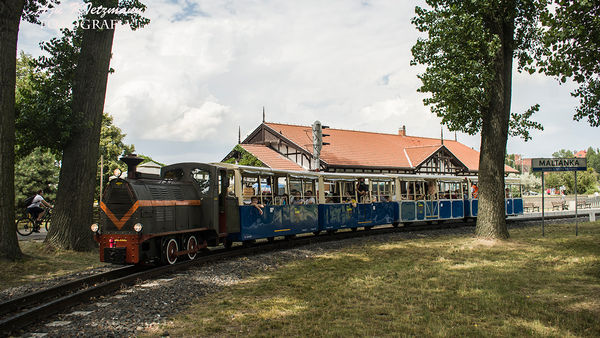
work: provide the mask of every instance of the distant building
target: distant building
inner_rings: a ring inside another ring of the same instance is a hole
[[[322,132],[330,135],[323,140],[331,144],[322,146],[319,170],[329,172],[345,172],[431,174],[476,175],[478,171],[479,152],[459,142],[452,140],[412,136],[408,136],[404,127],[396,134],[391,134],[330,128]],[[263,122],[244,140],[238,145],[245,151],[251,154],[268,167],[277,169],[296,170],[316,170],[316,160],[313,154],[313,142],[312,127],[308,126]],[[223,160],[238,159],[243,155],[234,149]],[[506,173],[518,173],[515,169],[505,166]]]
[[[585,150],[581,150],[577,152],[574,155],[574,157],[581,158],[586,158],[587,154],[587,151]]]

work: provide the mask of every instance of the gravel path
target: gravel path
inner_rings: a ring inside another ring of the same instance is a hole
[[[372,243],[408,240],[416,238],[432,238],[451,234],[471,235],[474,231],[474,227],[460,227],[460,228],[429,231],[418,231],[403,233],[382,234],[364,238],[355,238],[332,242],[312,244],[298,248],[267,253],[214,263],[169,275],[165,275],[158,279],[147,280],[130,287],[126,287],[117,292],[73,308],[71,313],[51,317],[22,333],[22,337],[90,337],[103,336],[114,337],[134,336],[142,333],[149,329],[155,331],[160,324],[166,322],[168,318],[183,310],[200,296],[221,291],[228,286],[238,283],[252,275],[266,271],[270,271],[291,261],[309,258],[353,245],[363,244],[366,240]],[[41,285],[35,284],[7,290],[2,293],[2,297],[12,297],[23,292],[58,283],[87,274],[100,272],[111,267],[87,271],[47,282]],[[531,226],[542,224],[538,221],[510,227]]]

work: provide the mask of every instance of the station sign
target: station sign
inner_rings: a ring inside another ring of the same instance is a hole
[[[532,161],[532,171],[536,172],[557,171],[583,171],[587,170],[587,158],[533,158]]]

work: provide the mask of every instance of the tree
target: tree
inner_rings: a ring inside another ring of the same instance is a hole
[[[14,163],[15,127],[15,95],[16,73],[17,42],[19,26],[21,18],[33,23],[39,23],[38,18],[39,14],[59,1],[53,0],[11,0],[0,2],[0,257],[14,260],[21,257],[22,253],[19,247],[16,232],[14,208]]]
[[[260,167],[266,167],[261,161],[238,144],[234,148],[233,152],[237,154],[225,161],[225,163],[230,163],[235,164],[237,160],[237,164],[242,165]]]
[[[554,76],[563,84],[570,78],[580,86],[570,94],[580,99],[580,104],[574,116],[575,121],[586,118],[591,126],[600,126],[600,63],[597,58],[600,53],[600,1],[570,0],[553,0],[553,6],[548,7],[542,14],[541,20],[546,29],[544,33],[537,63],[538,71]],[[531,67],[529,72],[534,72],[536,67]]]
[[[85,122],[80,128],[73,132],[64,148],[55,211],[53,215],[53,225],[46,239],[46,243],[62,248],[83,251],[93,248],[94,244],[88,226],[92,223],[93,205],[102,118],[114,32],[114,27],[96,29],[91,27],[82,32],[81,49],[78,56],[73,85],[71,109],[75,115],[82,116]],[[146,7],[136,0],[126,1],[119,4],[117,0],[92,0],[88,2],[94,7],[101,6],[108,8],[136,8],[143,11]],[[143,27],[149,20],[136,15],[126,15],[118,19],[129,24],[132,29]],[[82,20],[116,20],[118,16],[110,15],[101,18],[91,10]]]
[[[553,153],[552,156],[552,157],[557,158],[573,158],[574,156],[573,152],[569,150],[561,149],[558,151]]]
[[[479,164],[479,211],[476,230],[477,236],[485,238],[508,238],[504,212],[504,162],[508,135],[519,135],[528,141],[530,128],[542,129],[541,125],[530,120],[533,113],[540,109],[538,104],[523,113],[510,112],[513,58],[517,56],[520,69],[531,60],[531,41],[539,35],[538,22],[543,0],[514,0],[510,1],[480,0],[467,1],[457,0],[425,0],[431,9],[416,7],[416,16],[411,20],[417,29],[428,34],[428,38],[420,38],[412,49],[413,58],[412,64],[426,64],[425,72],[419,75],[423,84],[418,91],[432,94],[423,101],[452,130],[459,130],[470,134],[481,133],[481,140]]]
[[[594,172],[600,173],[600,149],[597,148],[595,151],[593,147],[589,147],[587,151],[586,157],[587,161],[588,168],[592,168],[596,171]]]
[[[126,135],[122,133],[121,129],[113,124],[113,118],[108,114],[104,112],[103,116],[99,150],[101,156],[103,156],[103,170],[104,176],[101,182],[106,183],[115,169],[119,168],[123,172],[127,170],[127,166],[123,163],[119,161],[119,157],[124,154],[130,154],[135,152],[135,147],[124,143],[123,140]],[[97,171],[96,182],[96,192],[95,196],[99,196],[100,176],[100,171]],[[100,167],[100,157],[98,160],[98,167]]]
[[[39,189],[44,189],[44,198],[49,201],[54,201],[56,194],[58,182],[60,166],[54,155],[50,151],[37,148],[27,156],[21,159],[16,163],[15,170],[15,202],[17,206],[26,198],[33,195]],[[20,211],[18,207],[16,211]]]

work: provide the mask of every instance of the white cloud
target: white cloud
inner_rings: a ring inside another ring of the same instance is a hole
[[[115,35],[111,65],[117,71],[110,75],[105,110],[113,114],[116,123],[128,134],[127,141],[139,145],[137,150],[166,161],[216,161],[230,151],[237,138],[237,129],[241,126],[243,136],[260,124],[262,107],[266,107],[268,121],[310,125],[316,119],[333,127],[395,133],[404,124],[409,135],[440,137],[440,119],[422,105],[423,94],[415,92],[421,83],[416,76],[424,68],[408,66],[411,59],[410,49],[419,35],[411,24],[415,3],[391,0],[369,1],[328,1],[210,0],[151,0],[146,14],[152,21],[147,27],[133,32],[121,26]],[[535,134],[534,143],[526,143],[513,139],[509,140],[509,152],[546,154],[566,145],[544,138],[552,131],[579,136],[579,143],[570,142],[574,146],[594,142],[588,127],[568,121],[576,102],[569,98],[567,88],[557,86],[553,80],[517,74],[514,81],[513,109],[522,110],[535,103],[543,104],[539,116],[549,132]],[[79,1],[67,0],[61,5],[64,9],[49,16],[45,27],[21,26],[20,46],[35,54],[38,40],[52,36],[61,25],[69,25],[73,19],[68,14]],[[459,139],[474,147],[479,147],[478,137],[459,135]]]

